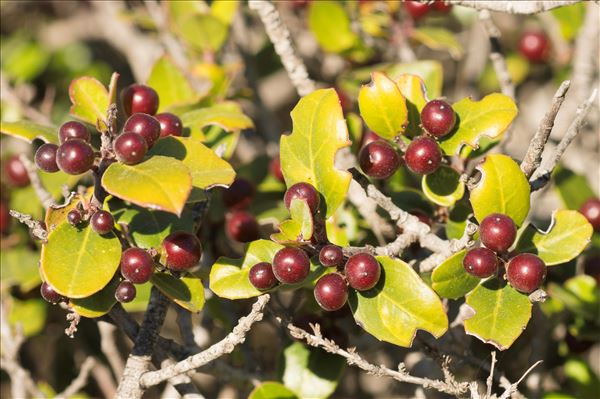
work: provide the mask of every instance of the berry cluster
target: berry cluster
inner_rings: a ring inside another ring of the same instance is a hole
[[[481,221],[479,228],[481,243],[485,246],[469,250],[463,260],[463,265],[467,273],[479,278],[486,278],[498,275],[500,267],[509,249],[514,243],[517,232],[516,225],[510,217],[503,214],[496,213],[489,215]],[[506,277],[510,285],[517,290],[524,293],[530,293],[541,287],[546,275],[546,265],[538,256],[528,253],[522,253],[510,258],[506,266]]]
[[[424,17],[430,13],[430,12],[435,11],[445,14],[449,13],[452,8],[452,4],[446,4],[446,2],[442,0],[436,0],[432,3],[427,3],[416,1],[405,1],[403,2],[405,10],[408,12],[415,21],[420,19]]]
[[[258,222],[254,216],[246,210],[251,204],[256,192],[255,185],[243,177],[237,177],[230,187],[222,193],[222,199],[224,204],[229,210],[225,216],[225,230],[228,237],[236,241],[245,243],[258,239],[260,235]]]
[[[68,174],[74,175],[78,175],[86,172],[93,167],[95,159],[95,153],[90,143],[91,137],[90,133],[85,125],[79,122],[74,121],[70,121],[63,124],[59,129],[59,136],[60,146],[50,143],[44,144],[37,149],[35,156],[35,164],[39,169],[49,173],[54,173],[60,170]]]

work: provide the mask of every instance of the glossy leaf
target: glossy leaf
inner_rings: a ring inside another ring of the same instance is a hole
[[[422,60],[409,63],[393,64],[383,69],[388,75],[391,78],[395,80],[399,79],[401,75],[408,74],[416,75],[422,78],[424,82],[430,99],[434,99],[440,97],[442,94],[443,76],[443,71],[441,63],[435,60]],[[409,97],[403,92],[408,99]]]
[[[323,49],[329,52],[339,53],[351,49],[357,42],[359,38],[354,32],[351,27],[351,21],[342,4],[334,1],[318,1],[309,3],[308,24],[317,41]]]
[[[41,259],[41,273],[44,280],[54,287],[57,292],[70,298],[82,298],[87,297],[99,291],[109,283],[119,265],[121,254],[121,246],[120,242],[113,233],[102,235],[95,233],[89,225],[81,229],[74,227],[67,223],[63,223],[49,234],[47,243],[42,246]]]
[[[154,273],[151,279],[152,284],[158,288],[162,293],[179,305],[191,312],[197,313],[202,310],[205,301],[204,292],[204,288],[200,279],[194,275],[188,274],[178,278],[166,273]]]
[[[448,320],[440,299],[434,292],[407,263],[387,257],[380,256],[376,257],[382,266],[382,275],[379,282],[373,289],[362,292],[350,290],[349,301],[355,320],[363,329],[377,338],[400,346],[411,347],[417,329],[425,330],[437,338],[444,334],[448,327]]]
[[[47,209],[44,221],[45,221],[46,227],[49,232],[61,224],[68,222],[67,217],[68,213],[72,210],[76,208],[81,201],[82,198],[80,194],[72,194],[69,198],[67,204],[57,205],[52,205]],[[91,193],[88,197],[88,202],[91,197]]]
[[[298,243],[309,242],[313,234],[313,217],[306,200],[294,199],[291,204],[290,209],[290,219],[283,221],[279,226],[279,232],[271,235],[271,239],[276,242],[283,244],[288,243]]]
[[[420,112],[428,101],[425,83],[420,76],[412,74],[402,74],[396,79],[396,83],[400,91],[405,98],[408,112],[408,124],[406,131],[409,135],[414,136],[421,134],[422,130],[420,127]]]
[[[467,252],[465,249],[448,258],[434,269],[431,277],[432,283],[432,287],[441,297],[453,299],[457,299],[467,294],[477,286],[481,280],[468,274],[465,270],[463,264],[463,260]]]
[[[21,292],[26,293],[37,287],[41,282],[39,271],[39,253],[28,249],[25,247],[20,246],[0,251],[0,261],[1,267],[0,280],[3,286],[18,286]]]
[[[528,224],[520,236],[516,248],[517,252],[527,252],[536,254],[549,266],[561,264],[570,261],[579,255],[585,248],[590,241],[593,231],[592,226],[583,215],[576,211],[566,210],[554,211],[552,223],[546,232],[538,230],[533,225]]]
[[[248,275],[250,268],[254,265],[261,262],[266,262],[271,263],[276,252],[284,247],[282,245],[266,240],[258,240],[252,242],[246,247],[245,252],[242,258],[236,259],[221,257],[214,263],[211,269],[209,278],[210,283],[209,288],[218,296],[229,299],[239,299],[255,297],[264,293],[257,289],[250,283]]]
[[[553,185],[565,207],[569,209],[579,210],[588,199],[597,197],[596,196],[587,179],[584,175],[574,173],[574,172],[560,165],[555,171],[552,177]]]
[[[294,393],[281,383],[277,382],[263,382],[254,388],[249,394],[248,399],[299,399]]]
[[[72,81],[69,87],[69,96],[73,105],[70,110],[71,115],[96,127],[98,120],[105,122],[109,103],[109,95],[105,86],[100,82],[94,78],[90,77],[82,77]]]
[[[460,174],[452,168],[447,166],[442,166],[434,172],[422,177],[422,190],[426,197],[437,205],[448,207],[452,206],[463,197],[465,189],[465,185],[460,179]]]
[[[212,125],[216,125],[227,131],[232,131],[236,132],[245,129],[253,128],[253,123],[251,119],[245,115],[238,104],[233,102],[223,102],[212,106],[187,112],[180,115],[184,127],[191,129],[192,133],[206,126]]]
[[[4,134],[24,140],[30,143],[35,139],[40,139],[46,142],[58,144],[58,128],[54,126],[42,125],[31,121],[24,120],[16,122],[0,122],[0,132]]]
[[[459,59],[463,56],[464,51],[462,46],[455,37],[454,33],[444,28],[428,26],[416,27],[412,32],[412,38],[413,38],[429,48],[435,50],[444,50],[449,52],[453,59]]]
[[[283,357],[284,363],[283,367],[282,380],[286,386],[296,393],[301,398],[310,398],[317,399],[329,397],[335,390],[346,363],[344,359],[340,357],[326,352],[319,348],[309,347],[300,342],[293,342],[283,350]]]
[[[408,113],[405,99],[395,82],[390,79],[384,74],[380,72],[374,72],[370,83],[362,87],[359,93],[358,100],[361,115],[369,128],[383,138],[388,139],[392,139],[405,130],[407,122]]]
[[[151,282],[147,282],[140,285],[136,285],[136,295],[134,299],[130,302],[121,304],[124,309],[129,312],[142,312],[146,310],[148,305],[151,294],[152,284]]]
[[[180,161],[169,157],[159,156],[153,156],[147,160],[137,165],[127,165],[120,163],[112,163],[105,172],[102,179],[102,186],[111,194],[117,197],[143,207],[165,211],[180,215],[192,188],[192,179],[189,169]]]
[[[527,179],[516,162],[506,155],[493,154],[486,157],[484,162],[478,166],[482,178],[471,191],[470,200],[476,219],[480,222],[488,215],[492,213],[501,213],[510,216],[517,225],[521,225],[525,219],[530,209],[530,187]]]
[[[330,217],[344,201],[350,184],[351,174],[347,172],[336,169],[334,165],[335,154],[340,149],[350,145],[347,128],[337,94],[334,89],[317,90],[301,99],[291,113],[293,124],[293,134],[282,136],[280,147],[281,167],[288,187],[299,182],[306,182],[313,185],[325,200],[321,205],[326,207],[326,217]]]
[[[196,94],[186,77],[183,73],[168,56],[164,56],[157,60],[153,67],[147,82],[148,85],[155,89],[160,98],[159,105],[159,112],[166,110],[173,106],[192,103],[200,97]]]
[[[84,298],[70,300],[70,304],[76,312],[82,316],[90,318],[96,318],[107,314],[117,302],[115,298],[115,292],[119,284],[119,278],[113,278],[113,280],[104,288],[91,296]]]
[[[481,137],[486,136],[494,139],[500,137],[512,122],[516,116],[518,111],[515,102],[509,97],[499,93],[493,93],[478,101],[474,101],[468,97],[453,104],[453,108],[457,115],[457,126],[454,132],[440,140],[440,146],[446,155],[457,155],[463,145],[468,145],[473,148],[478,148],[478,142]]]
[[[491,279],[476,287],[466,298],[466,303],[475,311],[475,315],[464,322],[465,330],[467,334],[475,336],[482,341],[493,345],[500,350],[508,349],[524,330],[528,323],[531,316],[532,306],[528,296],[520,293],[507,284],[503,285],[498,279]]]

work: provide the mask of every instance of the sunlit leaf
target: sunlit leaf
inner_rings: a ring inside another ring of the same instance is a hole
[[[70,110],[71,115],[75,116],[81,120],[96,126],[98,120],[106,123],[106,116],[109,103],[109,95],[105,86],[100,82],[94,78],[88,77],[82,77],[72,81],[69,87],[69,96],[73,105]]]
[[[49,143],[58,143],[58,128],[54,126],[42,125],[31,121],[23,120],[24,121],[12,122],[0,122],[0,132],[4,134],[24,140],[30,143],[37,138]]]
[[[480,283],[480,279],[469,275],[465,270],[463,264],[463,260],[467,252],[466,250],[462,250],[447,259],[434,269],[431,277],[432,283],[432,287],[441,297],[453,299],[457,299],[468,293]]]
[[[465,185],[460,179],[460,175],[457,171],[450,167],[442,165],[435,172],[422,176],[422,190],[426,197],[437,205],[448,207],[452,206],[463,197],[465,189]]]
[[[168,56],[164,56],[157,60],[153,67],[147,82],[148,85],[155,89],[158,94],[160,99],[159,104],[159,112],[166,110],[170,107],[184,104],[188,104],[198,100],[199,96],[195,92],[184,74],[174,63]]]
[[[204,294],[204,288],[200,279],[193,275],[188,274],[178,278],[166,273],[154,273],[151,279],[152,284],[156,286],[162,293],[179,305],[191,312],[197,313],[202,310],[205,301]]]

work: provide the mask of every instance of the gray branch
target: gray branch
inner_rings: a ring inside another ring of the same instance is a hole
[[[510,75],[502,49],[500,42],[501,33],[494,23],[488,10],[481,10],[479,13],[479,18],[489,38],[491,47],[490,55],[489,56],[498,79],[502,93],[514,99],[515,97],[515,87]]]
[[[483,10],[503,12],[511,14],[525,14],[523,15],[535,14],[560,7],[575,4],[581,0],[572,0],[558,1],[554,0],[534,1],[530,1],[522,0],[518,1],[514,0],[508,1],[499,1],[495,0],[491,1],[475,0],[448,0],[447,3],[473,8],[477,10]]]
[[[67,399],[79,392],[82,388],[86,386],[89,376],[92,370],[95,366],[96,362],[93,357],[88,357],[83,363],[80,368],[78,376],[60,393],[56,395],[56,399]]]
[[[25,214],[19,212],[14,210],[10,210],[9,214],[20,222],[24,224],[29,228],[32,235],[37,238],[43,242],[47,242],[48,234],[42,223],[34,219],[31,215]]]

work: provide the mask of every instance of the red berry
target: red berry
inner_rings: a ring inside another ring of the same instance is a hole
[[[367,130],[364,134],[362,138],[362,142],[361,147],[363,147],[374,141],[383,140],[382,138],[372,131],[371,130]]]
[[[452,8],[452,4],[448,4],[443,0],[435,0],[432,6],[434,10],[443,13],[448,13],[450,12]]]
[[[56,161],[56,155],[59,147],[55,144],[50,143],[46,143],[41,145],[36,152],[34,160],[36,165],[39,169],[48,173],[52,173],[57,172],[59,168]]]
[[[497,213],[493,213],[485,217],[480,224],[479,230],[480,232],[480,239],[483,245],[495,252],[505,252],[511,247],[515,240],[517,232],[516,226],[512,219],[506,215]]]
[[[317,302],[321,308],[327,311],[335,311],[341,309],[346,303],[348,296],[348,289],[345,281],[342,275],[338,273],[331,273],[325,275],[318,280],[314,288],[314,295]]]
[[[128,118],[123,128],[123,133],[132,132],[141,135],[146,141],[149,149],[153,146],[160,136],[161,127],[157,119],[150,115],[142,113],[135,113]]]
[[[438,169],[441,163],[442,157],[441,149],[435,140],[426,136],[421,136],[416,138],[409,144],[404,157],[407,167],[414,173],[426,175],[432,173]]]
[[[363,172],[369,176],[376,179],[384,179],[388,178],[394,174],[400,165],[401,159],[397,152],[389,143],[380,140],[372,142],[363,147],[362,148],[359,153],[359,163]]]
[[[143,113],[153,115],[157,112],[159,105],[159,97],[155,90],[148,86],[137,84],[132,84],[123,90],[121,94],[121,98],[124,110],[128,117],[136,113]]]
[[[237,177],[230,187],[223,192],[222,195],[223,201],[226,207],[233,210],[239,210],[247,208],[250,204],[255,194],[255,189],[254,184],[242,177]]]
[[[30,180],[28,175],[27,170],[22,162],[19,158],[19,155],[13,155],[7,159],[4,163],[4,169],[7,180],[10,185],[16,187],[24,187],[30,185]]]
[[[102,235],[111,232],[114,226],[114,221],[113,217],[110,212],[102,210],[97,210],[92,216],[90,220],[91,226],[93,230],[97,233]]]
[[[540,288],[546,276],[546,265],[538,256],[527,253],[523,253],[514,257],[509,261],[506,272],[508,281],[511,286],[517,290],[524,293],[530,293]]]
[[[588,221],[596,232],[600,231],[600,199],[596,198],[591,198],[584,203],[580,208],[579,212],[583,214]]]
[[[550,44],[546,35],[541,32],[526,32],[521,37],[519,41],[518,46],[520,53],[531,62],[536,63],[544,62],[548,57],[550,49]]]
[[[463,266],[467,273],[479,278],[485,278],[490,277],[498,272],[498,259],[495,253],[489,249],[483,247],[477,248],[468,251],[463,260]]]
[[[140,248],[127,248],[122,254],[120,264],[121,273],[123,277],[135,284],[142,284],[150,280],[154,266],[154,261],[148,252]]]
[[[287,247],[278,251],[275,255],[273,261],[273,271],[276,277],[280,282],[288,284],[294,284],[302,282],[307,277],[310,270],[310,261],[307,255],[302,249],[293,247]]]
[[[355,289],[361,291],[368,290],[374,287],[379,281],[381,272],[381,268],[376,258],[367,253],[360,253],[350,257],[345,266],[345,273],[350,286]]]
[[[57,292],[56,292],[54,288],[47,283],[43,282],[40,288],[40,293],[43,299],[52,304],[56,304],[66,299],[64,297]]]
[[[57,164],[62,171],[68,174],[77,175],[87,172],[93,166],[95,157],[93,148],[86,142],[80,139],[70,139],[59,146],[56,157]]]
[[[10,210],[8,206],[8,204],[3,201],[0,201],[0,232],[3,233],[7,233],[9,230],[11,222],[11,217],[9,212]]]
[[[70,225],[76,226],[80,224],[82,220],[82,215],[80,211],[76,209],[73,209],[67,213],[67,220]]]
[[[335,267],[341,265],[343,261],[344,257],[342,249],[339,246],[330,244],[323,247],[320,251],[319,256],[319,260],[322,265],[328,267]]]
[[[297,183],[288,188],[284,196],[284,204],[289,211],[292,201],[296,199],[306,200],[308,206],[312,213],[314,213],[318,210],[320,202],[319,194],[313,186],[308,183],[300,182],[302,183]]]
[[[249,271],[249,279],[252,285],[259,290],[267,290],[272,288],[277,284],[277,280],[273,271],[272,265],[267,262],[261,262],[251,267]]]
[[[160,127],[160,137],[173,136],[181,136],[183,131],[183,125],[181,120],[178,116],[171,113],[160,113],[154,117],[159,121]]]
[[[148,148],[146,140],[139,134],[131,132],[127,132],[118,136],[113,143],[113,147],[118,160],[126,164],[131,165],[141,162],[147,152]]]
[[[136,289],[132,282],[124,280],[117,287],[115,294],[115,298],[118,302],[125,303],[131,302],[135,298],[136,294]]]
[[[74,139],[79,139],[89,143],[91,138],[90,133],[85,125],[79,122],[75,121],[70,121],[65,123],[60,127],[59,132],[59,140],[61,144],[69,140]]]
[[[434,100],[428,102],[421,111],[421,123],[424,129],[430,134],[436,137],[443,137],[452,131],[456,122],[456,115],[451,105],[443,100]]]
[[[281,182],[285,181],[281,167],[280,158],[278,155],[277,157],[275,157],[270,161],[269,168],[270,173],[278,180]]]
[[[260,237],[259,232],[259,226],[255,217],[250,213],[243,211],[237,211],[226,215],[226,225],[225,227],[227,235],[233,240],[244,243],[256,240]]]
[[[431,11],[431,7],[429,4],[423,3],[416,1],[405,1],[403,3],[405,9],[411,16],[414,20],[418,20],[422,18]]]
[[[177,271],[186,270],[198,264],[201,257],[202,248],[200,242],[196,236],[190,233],[180,231],[172,233],[164,239],[162,245],[166,253],[166,265],[169,269]]]
[[[340,104],[342,108],[343,112],[348,112],[352,110],[352,101],[345,91],[339,88],[334,88],[338,96]]]

